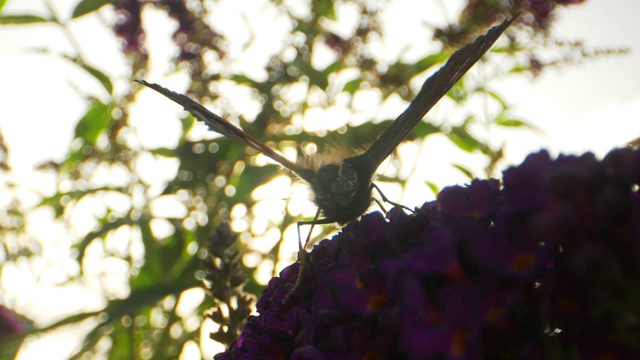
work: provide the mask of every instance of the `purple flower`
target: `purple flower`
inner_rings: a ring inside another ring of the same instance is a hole
[[[321,241],[309,255],[309,263],[302,273],[302,285],[285,301],[295,282],[300,265],[291,265],[269,283],[258,305],[259,315],[250,317],[242,335],[225,353],[217,355],[216,359],[265,359],[278,358],[307,359],[436,359],[515,358],[530,359],[555,357],[602,358],[639,358],[640,354],[637,330],[640,325],[637,306],[640,278],[640,151],[623,149],[613,151],[601,161],[589,154],[552,159],[545,151],[530,155],[521,165],[505,170],[502,189],[497,180],[476,180],[466,187],[455,186],[443,190],[435,201],[410,214],[394,209],[384,218],[378,213],[371,213],[348,225],[334,239]]]
[[[553,12],[557,5],[567,6],[570,5],[576,5],[585,1],[583,0],[528,0],[526,1],[521,1],[521,6],[533,15],[536,23],[542,28],[547,28],[553,19]]]
[[[18,335],[25,331],[25,327],[19,318],[13,312],[1,305],[0,306],[0,342],[9,338],[13,336]]]
[[[142,27],[141,10],[142,10],[141,3],[137,0],[126,0],[114,4],[114,9],[119,18],[114,26],[114,31],[118,37],[122,40],[122,46],[124,51],[127,52],[139,53],[143,51],[144,35],[144,31]]]
[[[221,55],[222,51],[215,43],[220,40],[220,36],[213,31],[203,20],[202,11],[189,8],[185,0],[160,0],[154,1],[124,0],[115,3],[114,8],[118,17],[114,27],[114,32],[122,40],[122,47],[125,53],[139,55],[146,60],[147,56],[145,45],[145,33],[142,23],[142,12],[144,5],[153,6],[163,9],[173,19],[178,23],[178,28],[171,37],[180,50],[177,61],[192,61],[200,56],[204,48],[213,48]]]

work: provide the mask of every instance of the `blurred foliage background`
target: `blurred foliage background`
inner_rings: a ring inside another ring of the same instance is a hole
[[[72,358],[147,359],[212,356],[211,331],[221,343],[232,341],[247,310],[270,276],[295,260],[296,241],[295,222],[313,217],[315,210],[306,198],[306,191],[278,166],[252,151],[207,131],[169,101],[131,82],[139,77],[185,93],[292,159],[319,152],[337,144],[355,148],[366,146],[406,107],[426,77],[443,63],[451,53],[514,12],[524,10],[522,18],[477,66],[482,74],[463,80],[450,91],[437,116],[419,124],[408,140],[420,140],[434,133],[443,134],[462,151],[485,156],[484,174],[476,172],[465,164],[451,164],[471,178],[495,175],[504,149],[489,142],[491,130],[501,128],[534,130],[534,126],[511,115],[509,105],[488,83],[511,76],[536,76],[553,65],[570,64],[611,50],[587,50],[582,44],[559,42],[550,36],[555,8],[576,4],[582,1],[505,1],[471,0],[463,3],[456,23],[445,26],[419,24],[425,33],[405,33],[414,48],[390,53],[383,24],[390,1],[343,0],[339,1],[251,1],[237,7],[258,8],[273,30],[247,18],[241,23],[223,22],[229,1],[203,0],[112,1],[80,0],[65,8],[46,1],[47,14],[0,14],[2,27],[40,27],[45,31],[58,31],[69,41],[70,50],[39,49],[53,60],[71,62],[83,76],[100,85],[103,95],[96,97],[79,93],[86,105],[65,158],[42,163],[36,170],[54,181],[54,192],[35,192],[11,181],[7,146],[0,147],[2,189],[0,271],[5,275],[28,269],[36,274],[64,263],[64,276],[53,281],[56,287],[72,284],[100,289],[100,300],[88,310],[79,305],[76,313],[44,326],[33,326],[30,319],[22,318],[23,330],[1,337],[3,358],[14,358],[24,339],[82,323],[87,334]],[[125,74],[96,66],[75,39],[73,23],[79,21],[96,21],[118,39]],[[29,213],[45,207],[67,231],[69,243],[58,243],[60,262],[33,268],[47,246],[24,230]],[[162,112],[178,123],[175,146],[147,146],[142,140],[136,118],[150,118],[147,132],[157,132],[164,123],[153,117]],[[402,187],[409,177],[398,177],[400,167],[413,167],[416,160],[395,157],[385,165],[379,183]],[[2,282],[0,302],[19,313],[20,287]],[[158,66],[152,38],[164,45],[170,65]],[[250,34],[247,42],[235,45],[227,38],[239,28]],[[26,192],[38,198],[36,206],[25,206],[22,198]],[[424,177],[417,181],[437,194],[437,186]],[[336,229],[331,225],[314,233],[317,238]],[[79,226],[73,221],[81,214],[91,219]],[[226,219],[237,236],[224,227],[215,228]],[[189,310],[181,310],[180,303],[195,303]],[[541,51],[557,54],[542,61]],[[241,63],[251,63],[253,71],[243,70]],[[154,32],[168,35],[158,41]],[[179,116],[165,113],[173,108]]]

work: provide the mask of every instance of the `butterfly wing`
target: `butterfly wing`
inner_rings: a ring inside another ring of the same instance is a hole
[[[451,88],[491,47],[500,36],[520,14],[516,14],[510,19],[505,21],[501,24],[492,28],[484,35],[479,37],[472,43],[468,44],[454,53],[443,67],[426,80],[418,94],[408,107],[381,135],[367,150],[364,154],[368,161],[372,172],[383,162],[406,137],[424,116]]]
[[[149,83],[143,80],[133,80],[160,93],[175,102],[183,106],[185,110],[192,114],[195,118],[205,123],[209,129],[222,135],[252,148],[262,153],[283,166],[306,179],[306,175],[307,171],[294,163],[288,160],[249,134],[229,122],[225,119],[213,113],[187,96],[172,91],[157,84]]]

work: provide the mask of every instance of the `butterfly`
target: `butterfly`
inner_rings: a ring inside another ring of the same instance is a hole
[[[369,208],[372,201],[372,190],[376,187],[372,182],[373,174],[379,166],[409,134],[422,118],[491,47],[518,16],[518,13],[501,24],[492,28],[484,35],[456,51],[442,67],[425,81],[421,89],[409,106],[363,153],[353,156],[334,159],[330,162],[315,166],[319,161],[304,161],[292,162],[251,135],[245,132],[220,116],[213,113],[187,96],[174,92],[159,85],[140,80],[136,81],[158,92],[182,106],[197,119],[204,122],[210,130],[250,147],[260,152],[294,173],[309,184],[314,195],[313,199],[323,218],[301,223],[312,224],[328,224],[332,223],[345,224],[359,217]]]

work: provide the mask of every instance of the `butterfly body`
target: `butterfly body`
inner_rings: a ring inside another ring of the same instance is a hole
[[[319,168],[310,183],[314,196],[314,202],[322,212],[323,216],[327,223],[335,222],[343,224],[355,219],[367,210],[372,200],[371,193],[371,180],[374,172],[363,154],[344,159],[341,164],[328,164]]]

